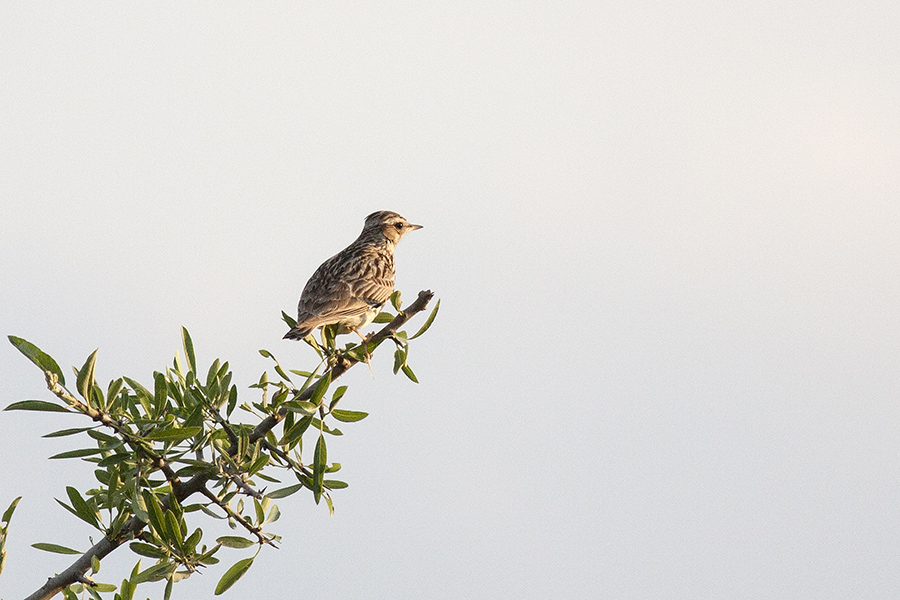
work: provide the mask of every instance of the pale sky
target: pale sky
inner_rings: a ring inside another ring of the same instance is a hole
[[[315,266],[354,240],[367,213],[389,208],[426,227],[398,245],[397,284],[409,300],[428,287],[442,300],[441,314],[409,354],[420,384],[392,375],[388,353],[348,376],[343,407],[372,413],[328,445],[350,487],[335,494],[335,517],[304,493],[280,501],[282,549],[266,549],[227,597],[329,599],[619,599],[896,598],[900,583],[900,5],[894,2],[487,3],[460,1],[387,3],[5,2],[0,8],[0,333],[30,339],[67,368],[99,348],[97,376],[104,383],[123,374],[146,382],[180,350],[180,326],[190,329],[200,362],[230,360],[244,399],[267,363],[256,351],[265,347],[296,369],[313,366],[312,351],[284,340],[280,311],[291,311]],[[91,469],[80,461],[46,461],[78,438],[41,439],[44,432],[87,424],[75,416],[3,411],[0,424],[0,510],[24,495],[12,523],[0,598],[20,599],[72,560],[29,547],[40,540],[85,549],[92,531],[55,504],[67,487],[93,488]],[[7,343],[0,345],[0,404],[48,396],[40,373]],[[208,599],[225,568],[250,552],[221,552],[222,564],[175,587],[174,598]],[[105,561],[98,579],[119,584],[137,559],[124,548]],[[162,586],[144,586],[137,597],[162,597]]]

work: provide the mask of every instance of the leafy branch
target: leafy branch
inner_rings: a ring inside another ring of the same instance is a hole
[[[87,435],[94,444],[56,454],[53,459],[78,458],[94,465],[98,486],[83,494],[73,487],[66,487],[66,501],[57,500],[62,507],[103,534],[101,540],[84,552],[41,541],[32,545],[40,550],[79,555],[69,567],[47,580],[28,600],[48,599],[60,592],[69,600],[81,594],[100,600],[102,592],[115,592],[114,600],[131,600],[139,583],[166,580],[164,599],[170,597],[174,583],[219,562],[217,554],[223,547],[237,549],[256,547],[256,554],[233,564],[218,581],[216,595],[228,590],[250,567],[264,545],[277,548],[279,535],[266,531],[282,514],[274,501],[308,489],[317,504],[324,498],[333,515],[332,491],[348,486],[342,481],[325,477],[340,470],[340,463],[328,461],[326,436],[343,435],[331,421],[350,423],[366,418],[367,413],[336,408],[348,389],[340,385],[325,399],[332,383],[390,339],[395,343],[395,373],[402,371],[412,382],[417,380],[407,362],[410,341],[425,332],[436,317],[439,301],[417,333],[409,337],[401,328],[428,305],[434,294],[423,290],[412,304],[401,310],[399,291],[391,299],[397,315],[382,313],[375,320],[386,325],[362,342],[336,347],[333,330],[323,329],[321,344],[310,336],[306,338],[322,361],[314,371],[285,370],[268,350],[259,351],[275,361],[276,380],[270,381],[266,372],[253,387],[261,390],[261,401],[238,404],[238,390],[227,362],[214,361],[201,380],[190,335],[182,328],[183,362],[177,354],[172,365],[154,375],[150,389],[127,377],[119,377],[102,388],[95,379],[96,351],[76,371],[75,393],[67,389],[64,375],[55,360],[25,339],[9,336],[10,342],[44,372],[47,386],[57,401],[29,400],[13,403],[5,409],[63,412],[87,416],[94,425],[51,432],[44,437]],[[119,587],[93,580],[105,557],[126,543],[133,552],[154,563],[143,569],[140,561]],[[227,535],[205,544],[203,530],[188,525],[187,515],[194,513],[225,522],[249,536]],[[18,498],[3,515],[0,530],[0,567],[2,571],[6,531]],[[234,412],[239,409],[258,418],[256,425],[234,421]],[[306,462],[304,458],[304,438],[309,438]],[[286,475],[296,483],[284,484],[280,478]],[[290,375],[304,378],[297,386]],[[280,436],[274,431],[281,424]]]

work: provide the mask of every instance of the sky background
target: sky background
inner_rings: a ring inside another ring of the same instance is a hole
[[[243,396],[269,363],[256,352],[265,347],[296,369],[314,364],[310,349],[284,340],[280,311],[292,312],[306,279],[321,262],[354,240],[367,213],[389,208],[426,227],[398,245],[397,284],[408,300],[430,287],[442,301],[439,319],[409,353],[420,384],[392,375],[388,353],[349,374],[343,407],[372,413],[328,445],[350,487],[335,494],[336,516],[304,494],[280,501],[282,548],[266,549],[229,596],[322,599],[605,598],[616,599],[895,598],[900,585],[900,173],[900,4],[893,2],[454,2],[379,3],[5,2],[0,9],[0,333],[30,339],[68,368],[99,347],[97,374],[102,383],[124,374],[145,382],[180,350],[180,326],[191,330],[200,363],[229,359]],[[87,463],[45,459],[76,444],[76,438],[40,439],[45,432],[83,424],[76,416],[0,412],[0,509],[24,495],[13,520],[0,598],[23,598],[72,559],[29,548],[40,540],[86,549],[91,530],[56,504],[68,484],[86,490],[95,484]],[[37,369],[5,342],[0,348],[0,404],[50,396]],[[209,598],[227,565],[249,553],[232,550],[219,566],[176,586],[174,598]],[[99,579],[119,583],[135,562],[123,549],[104,562]],[[162,587],[145,586],[137,596],[162,597]]]

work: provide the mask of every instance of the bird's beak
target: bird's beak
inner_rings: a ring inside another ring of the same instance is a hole
[[[409,224],[409,226],[411,230],[415,230],[423,228],[423,225]]]

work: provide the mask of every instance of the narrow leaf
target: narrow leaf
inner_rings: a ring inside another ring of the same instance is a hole
[[[51,456],[50,459],[80,458],[101,453],[106,449],[102,448],[87,448],[85,449],[80,449],[68,451]]]
[[[73,428],[61,430],[43,435],[42,437],[46,438],[50,438],[68,436],[73,435],[87,431],[93,429],[92,427],[83,427],[79,428]]]
[[[5,411],[20,410],[44,411],[49,412],[70,412],[67,408],[54,403],[38,400],[26,400],[12,403],[4,409]]]
[[[31,547],[48,552],[71,555],[80,555],[82,552],[70,548],[55,544],[49,543],[34,543]]]
[[[175,441],[181,441],[196,435],[203,429],[199,425],[192,427],[173,428],[174,427],[153,431],[147,435],[146,439],[154,441],[164,441],[168,442]]]
[[[419,330],[412,336],[408,339],[414,339],[426,332],[433,322],[438,312],[440,305],[440,298],[436,303],[434,308],[425,322]]]
[[[121,391],[121,390],[124,385],[124,381],[122,378],[118,378],[118,379],[111,381],[108,387],[107,396],[107,402],[111,405]]]
[[[82,397],[90,404],[90,391],[94,384],[94,369],[98,350],[95,349],[89,356],[82,367],[78,372],[77,377],[77,388]]]
[[[330,402],[329,408],[333,408],[340,400],[343,396],[348,388],[345,384],[336,389],[332,397],[331,404]]]
[[[182,327],[182,338],[185,354],[190,371],[196,373],[196,362],[192,340],[188,331],[185,327]]]
[[[292,412],[300,413],[309,416],[315,414],[318,407],[317,405],[310,401],[289,401],[282,404],[286,409]]]
[[[266,494],[266,498],[270,498],[276,500],[279,498],[286,498],[292,494],[300,491],[305,487],[302,483],[298,483],[279,490],[275,490]]]
[[[165,557],[166,553],[155,546],[150,544],[139,542],[133,542],[129,544],[129,548],[138,555],[156,559]]]
[[[403,365],[401,368],[403,372],[409,379],[415,383],[419,383],[414,373],[409,365]]]
[[[236,562],[222,577],[218,583],[215,590],[215,595],[220,595],[226,591],[246,573],[253,563],[254,558],[248,558]]]
[[[168,393],[168,387],[165,377],[162,373],[156,372],[154,374],[154,382],[155,386],[154,393],[154,404],[157,414],[162,414],[165,406]]]
[[[165,514],[165,524],[170,540],[174,541],[179,548],[184,544],[184,537],[183,532],[180,526],[179,520],[171,510],[167,510]]]
[[[253,500],[257,519],[257,525],[261,525],[265,519],[265,512],[263,507],[261,503],[255,497]]]
[[[151,526],[156,530],[159,535],[165,535],[164,516],[159,502],[154,494],[148,490],[143,490],[143,496]]]
[[[15,498],[0,518],[0,522],[5,523],[9,523],[14,512],[18,504],[22,497],[20,496]]]
[[[393,370],[394,374],[398,373],[401,367],[405,364],[406,360],[406,353],[402,347],[398,347],[394,353],[394,361]]]
[[[91,509],[89,505],[82,497],[76,488],[69,486],[66,487],[67,494],[73,507],[80,518],[86,522],[96,527],[98,526],[97,518],[95,512]]]
[[[324,435],[320,433],[315,447],[313,468],[314,476],[314,483],[313,490],[316,502],[318,505],[322,491],[322,485],[327,459],[327,450]]]
[[[296,320],[283,311],[282,312],[282,317],[285,323],[291,328],[297,327],[296,326]]]
[[[245,538],[237,536],[224,536],[216,539],[217,542],[223,546],[232,548],[241,549],[251,547],[257,543]]]
[[[364,419],[370,413],[359,411],[344,410],[338,409],[334,409],[330,412],[332,416],[339,421],[346,422],[355,422]]]
[[[314,391],[309,401],[316,406],[319,406],[331,382],[331,372],[330,370],[323,375],[317,383]]]
[[[374,318],[373,323],[379,324],[391,322],[396,316],[385,311],[380,313]]]
[[[54,359],[42,351],[35,345],[21,338],[13,336],[8,336],[9,341],[24,355],[32,362],[44,371],[48,371],[54,373],[57,377],[60,384],[65,386],[65,379],[59,366]]]

